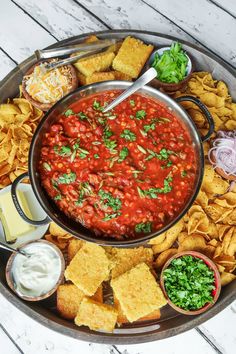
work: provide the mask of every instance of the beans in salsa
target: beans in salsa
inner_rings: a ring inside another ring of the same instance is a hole
[[[121,92],[120,90],[110,90],[81,99],[70,106],[49,129],[43,138],[39,166],[42,185],[61,211],[71,218],[79,222],[99,235],[120,239],[137,237],[139,235],[154,232],[162,228],[179,214],[191,195],[193,190],[196,172],[196,157],[193,145],[189,134],[179,120],[168,108],[152,98],[138,94],[134,94],[109,112],[103,114],[103,108]]]

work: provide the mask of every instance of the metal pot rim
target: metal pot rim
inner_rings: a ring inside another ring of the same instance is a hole
[[[28,167],[30,179],[34,193],[41,206],[49,217],[68,232],[79,238],[83,239],[89,242],[95,242],[101,245],[121,247],[136,246],[146,242],[152,238],[157,236],[169,229],[183,217],[192,205],[200,189],[202,181],[204,169],[204,156],[201,138],[194,123],[184,109],[174,100],[165,94],[149,86],[143,86],[145,87],[137,92],[139,93],[150,96],[155,99],[163,102],[180,114],[178,115],[186,120],[191,127],[197,147],[199,163],[199,168],[197,171],[198,177],[194,192],[182,210],[169,224],[165,225],[162,229],[139,238],[124,240],[101,238],[94,236],[88,236],[71,228],[70,226],[64,224],[59,217],[46,206],[41,194],[41,190],[37,187],[36,181],[38,177],[37,171],[35,171],[34,164],[35,149],[37,145],[39,134],[52,113],[64,103],[80,94],[87,96],[91,93],[96,93],[108,90],[124,89],[131,85],[131,82],[120,81],[107,81],[106,82],[96,83],[79,88],[65,96],[60,100],[51,108],[48,110],[39,124],[34,135],[30,146]]]

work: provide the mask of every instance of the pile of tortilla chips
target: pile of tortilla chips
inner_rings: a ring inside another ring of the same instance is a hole
[[[6,187],[8,185],[13,182],[16,177],[28,170],[28,155],[30,143],[38,123],[42,117],[43,112],[31,105],[26,99],[20,98],[16,98],[0,105],[0,188]]]
[[[156,269],[160,271],[165,262],[176,253],[189,250],[201,252],[213,260],[216,264],[221,274],[221,281],[224,286],[236,278],[233,273],[236,267],[236,185],[232,191],[228,192],[229,183],[215,172],[211,165],[206,161],[203,183],[200,191],[193,206],[189,209],[188,213],[173,227],[166,232],[155,238],[150,241],[154,252],[157,257],[155,263]],[[215,124],[215,131],[222,130],[232,130],[236,129],[236,103],[232,103],[232,99],[224,82],[214,80],[209,72],[195,72],[192,76],[184,92],[177,92],[175,97],[183,96],[187,94],[199,98],[208,108],[213,117]],[[188,101],[181,103],[188,112],[196,124],[202,134],[206,134],[208,126],[204,115],[194,103]],[[210,143],[205,141],[204,146],[205,157],[210,147]]]
[[[54,243],[56,245],[62,250],[66,249],[70,241],[73,237],[72,235],[68,233],[63,229],[56,224],[57,223],[51,222],[49,228],[49,233],[45,235],[45,239],[50,242]]]

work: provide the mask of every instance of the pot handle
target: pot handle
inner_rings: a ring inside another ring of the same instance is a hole
[[[214,121],[211,114],[205,105],[197,98],[192,96],[186,95],[187,96],[183,96],[176,98],[176,100],[177,102],[188,101],[192,102],[197,105],[204,114],[207,120],[209,125],[209,129],[206,135],[202,137],[201,138],[202,142],[204,142],[208,140],[213,133],[214,131],[215,126]]]
[[[28,177],[28,173],[26,172],[17,177],[13,182],[11,188],[11,194],[13,202],[19,214],[22,218],[24,220],[28,223],[32,225],[39,226],[47,224],[51,222],[51,219],[47,216],[42,220],[37,221],[29,219],[22,209],[17,195],[17,188],[19,183],[24,179]]]

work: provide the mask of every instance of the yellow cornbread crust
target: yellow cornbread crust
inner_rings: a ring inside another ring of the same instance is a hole
[[[167,303],[161,289],[157,283],[149,268],[145,263],[141,263],[136,266],[129,271],[116,278],[111,280],[111,286],[113,289],[115,297],[117,298],[120,304],[122,311],[127,318],[129,322],[133,322],[138,320],[138,319],[147,315],[163,306]]]
[[[75,324],[79,326],[83,325],[87,326],[92,330],[104,330],[109,332],[113,331],[116,324],[117,318],[118,313],[116,309],[110,305],[102,304],[86,297],[85,297],[80,304],[79,309],[77,315],[75,319]]]
[[[76,254],[65,271],[65,278],[71,281],[81,290],[88,296],[92,296],[96,291],[103,281],[108,278],[109,272],[109,261],[103,248],[95,244],[89,243],[85,243],[82,247]]]
[[[128,36],[124,40],[120,49],[119,50],[117,55],[113,61],[112,65],[114,69],[128,75],[133,78],[137,78],[151,53],[153,50],[154,46],[145,44],[141,41],[135,38]]]
[[[74,319],[76,316],[81,302],[85,296],[85,295],[76,285],[72,284],[63,284],[58,287],[57,294],[57,309],[60,314],[63,318],[70,319]],[[103,293],[102,286],[100,286],[97,291],[93,296],[94,300],[102,303],[103,301]]]

